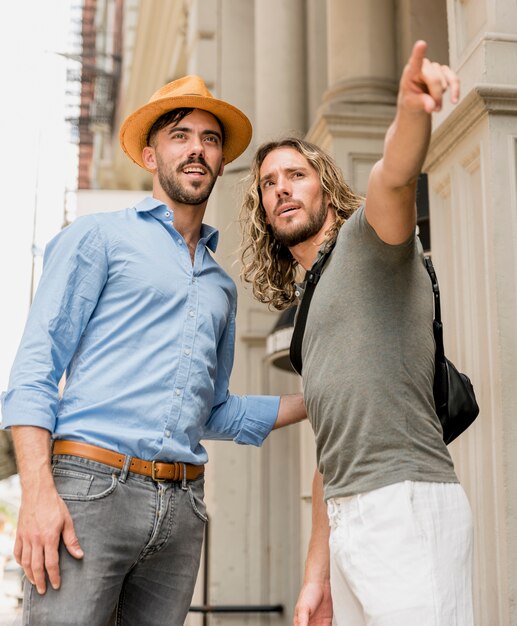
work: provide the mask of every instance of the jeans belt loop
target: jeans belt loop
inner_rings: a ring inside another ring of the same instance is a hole
[[[132,457],[130,456],[126,456],[123,467],[122,466],[121,472],[119,476],[119,481],[120,483],[124,483],[126,482],[130,467],[132,461]]]
[[[187,491],[187,471],[186,464],[183,463],[181,466],[183,467],[183,471],[182,488],[183,491]]]

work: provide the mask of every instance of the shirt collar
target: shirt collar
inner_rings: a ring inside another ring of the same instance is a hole
[[[145,212],[151,213],[154,217],[160,221],[164,221],[170,222],[174,220],[174,215],[171,209],[161,201],[151,196],[148,196],[134,206],[138,214]],[[217,248],[219,236],[219,231],[212,227],[203,223],[201,226],[200,242],[207,246],[212,252],[215,252]]]

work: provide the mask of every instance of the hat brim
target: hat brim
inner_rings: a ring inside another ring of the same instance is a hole
[[[250,142],[252,134],[252,127],[250,121],[240,110],[226,102],[210,97],[194,95],[186,95],[163,98],[144,105],[128,116],[120,128],[119,137],[120,143],[124,151],[136,164],[146,169],[142,157],[142,152],[147,143],[147,138],[150,128],[160,116],[174,109],[181,108],[194,108],[207,111],[217,117],[223,126],[224,130],[223,154],[225,164],[232,162],[246,149]]]

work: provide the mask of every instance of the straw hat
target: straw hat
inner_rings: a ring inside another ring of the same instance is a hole
[[[226,165],[237,158],[246,148],[251,140],[252,130],[250,121],[240,110],[224,101],[214,98],[201,78],[195,75],[189,75],[169,83],[154,93],[147,104],[141,107],[127,117],[121,126],[119,137],[122,148],[131,159],[141,167],[145,168],[142,158],[142,150],[146,145],[148,132],[155,121],[163,114],[177,108],[195,108],[210,112],[219,119],[224,129],[223,155]]]

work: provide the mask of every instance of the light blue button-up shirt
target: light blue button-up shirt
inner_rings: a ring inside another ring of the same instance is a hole
[[[219,234],[213,228],[203,225],[193,264],[184,238],[174,229],[171,209],[150,196],[133,208],[81,217],[54,238],[45,251],[44,270],[11,373],[9,387],[2,400],[3,426],[30,425],[46,428],[56,437],[86,442],[148,460],[175,461],[198,464],[208,460],[200,439],[232,439],[239,443],[260,445],[269,433],[278,414],[279,398],[270,396],[234,396],[227,391],[233,362],[235,334],[236,290],[234,282],[214,260],[209,250],[215,251]],[[58,383],[66,369],[67,380],[62,399],[58,398]]]

